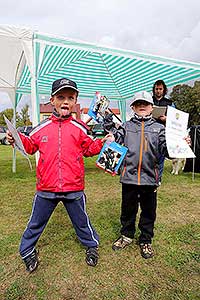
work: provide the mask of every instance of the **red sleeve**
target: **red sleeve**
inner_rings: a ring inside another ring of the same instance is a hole
[[[38,150],[38,146],[34,143],[33,139],[29,136],[25,136],[25,135],[19,132],[19,135],[24,147],[26,152],[29,154],[33,154]]]
[[[80,120],[76,120],[76,122],[82,125],[83,127],[84,125],[84,129],[85,127],[89,132],[90,128],[84,121]]]
[[[96,139],[94,140],[90,137],[86,135],[86,136],[83,141],[82,144],[83,151],[83,155],[86,157],[89,157],[99,154],[102,148],[103,144],[101,139]]]

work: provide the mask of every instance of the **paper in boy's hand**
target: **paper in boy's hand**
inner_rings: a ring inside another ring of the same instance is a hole
[[[29,158],[26,152],[22,142],[16,129],[10,121],[9,121],[5,115],[3,115],[8,129],[12,135],[12,136],[14,140],[14,145],[13,145],[15,149],[19,151],[23,156],[25,156],[29,163],[30,168],[32,171],[32,166]]]
[[[117,174],[121,164],[126,154],[128,149],[125,147],[115,142],[111,142],[111,143],[106,142],[103,147],[100,153],[96,162],[96,164],[99,168],[103,169],[107,172],[113,175],[113,176]]]
[[[157,119],[161,116],[165,115],[166,111],[166,107],[162,106],[153,106],[153,109],[152,114],[153,118]]]
[[[103,96],[102,97],[100,92],[96,92],[95,95],[95,96],[91,103],[88,111],[88,115],[96,121],[98,122],[101,121],[102,116],[104,116],[105,112],[108,107],[110,102],[107,97]]]
[[[166,130],[166,140],[168,152],[170,157],[173,158],[195,158],[195,155],[190,147],[186,141],[185,137],[187,137],[187,130],[188,124],[189,114],[183,111],[177,109],[173,107],[169,106],[168,109],[167,113]]]

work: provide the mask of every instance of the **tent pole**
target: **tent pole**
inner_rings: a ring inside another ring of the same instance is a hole
[[[195,127],[194,136],[194,142],[193,151],[195,154],[196,148],[196,133],[197,127]],[[193,158],[193,162],[192,177],[193,182],[195,178],[194,177],[195,171],[194,173],[195,169],[195,157]]]
[[[31,81],[31,92],[32,110],[32,118],[33,126],[35,126],[39,123],[40,119],[40,109],[39,104],[38,85],[38,81],[37,83],[38,76],[38,72],[39,54],[39,44],[35,43],[33,38],[33,46],[32,44],[33,50],[33,71]]]
[[[32,111],[32,120],[33,126],[35,126],[39,123],[40,119],[40,108],[39,103],[38,84],[37,80],[38,76],[38,72],[39,54],[39,44],[35,43],[33,37],[33,45],[32,43],[33,51],[33,72],[31,80],[31,93]],[[37,165],[39,158],[39,154],[38,151],[35,155],[36,161],[36,165]]]
[[[39,103],[37,89],[37,81],[35,77],[34,76],[31,80],[31,94],[32,110],[32,122],[33,126],[36,126],[39,122]],[[37,165],[39,158],[39,154],[38,152],[35,154],[36,164]]]
[[[13,148],[13,153],[12,168],[12,172],[15,173],[16,173],[16,150],[17,149]],[[16,105],[14,105],[13,114],[13,126],[16,127]],[[15,99],[16,97],[16,92],[15,94]]]
[[[126,120],[126,101],[122,101],[118,100],[118,105],[120,112],[121,117],[123,122],[127,121]]]

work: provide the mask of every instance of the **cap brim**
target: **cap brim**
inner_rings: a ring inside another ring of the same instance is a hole
[[[153,102],[148,101],[147,99],[141,98],[137,98],[129,105],[131,106],[135,105],[133,104],[139,101],[144,101],[148,103],[153,105]]]
[[[59,88],[51,94],[53,96],[54,95],[59,91],[65,88],[70,88],[78,92],[80,91],[74,87],[73,87],[69,85],[64,85],[66,86],[63,86]]]

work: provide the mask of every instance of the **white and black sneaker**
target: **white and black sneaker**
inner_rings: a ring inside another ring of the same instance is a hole
[[[97,265],[99,257],[98,250],[98,248],[96,247],[91,247],[87,249],[86,252],[86,263],[90,266],[96,267],[95,266]]]
[[[34,250],[31,254],[24,258],[23,260],[26,266],[26,271],[30,273],[31,273],[36,270],[36,269],[38,266],[39,262],[38,258],[38,254],[36,250]]]
[[[153,254],[153,249],[151,243],[140,243],[140,246],[141,256],[146,259],[151,258],[153,257],[154,253]]]
[[[123,235],[122,235],[113,243],[112,248],[114,251],[119,250],[121,250],[130,245],[133,241],[133,239],[125,236]]]

